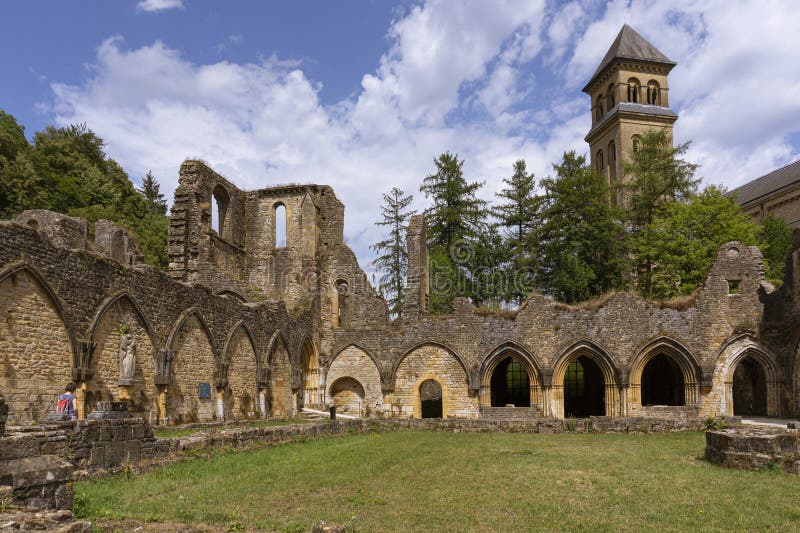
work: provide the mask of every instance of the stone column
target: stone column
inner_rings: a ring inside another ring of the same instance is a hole
[[[87,383],[84,381],[80,383],[76,389],[76,413],[79,420],[85,419],[85,404],[87,388],[88,388]]]
[[[218,388],[216,394],[217,410],[217,414],[218,420],[223,421],[225,420],[225,415],[224,394],[224,390]]]

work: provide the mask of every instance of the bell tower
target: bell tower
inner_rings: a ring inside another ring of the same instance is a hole
[[[669,108],[668,73],[677,65],[629,26],[625,24],[621,30],[590,80],[582,90],[591,97],[592,126],[585,138],[590,147],[591,166],[607,177],[610,185],[618,184],[623,180],[622,163],[636,147],[640,134],[652,129],[667,129],[671,138],[673,124],[679,116]],[[621,194],[616,200],[621,202]]]

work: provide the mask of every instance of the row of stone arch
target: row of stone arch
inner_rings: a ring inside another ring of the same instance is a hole
[[[229,330],[221,350],[216,351],[214,337],[198,308],[187,309],[177,318],[164,343],[160,346],[151,322],[133,297],[126,290],[115,293],[101,304],[91,320],[84,340],[78,339],[59,298],[44,278],[33,268],[25,264],[16,264],[0,272],[0,351],[0,384],[10,406],[10,422],[29,422],[42,420],[67,382],[78,382],[78,409],[80,417],[87,415],[99,401],[127,399],[131,410],[154,421],[175,423],[261,416],[289,416],[301,402],[319,402],[318,385],[309,375],[317,374],[318,360],[313,341],[306,337],[300,348],[301,367],[307,377],[305,391],[300,391],[287,344],[279,330],[274,332],[264,353],[260,357],[252,331],[242,319]],[[132,384],[120,388],[118,355],[123,329],[133,338],[136,349],[135,375]]]
[[[440,402],[441,416],[477,416],[497,407],[530,408],[532,414],[560,417],[602,415],[612,416],[647,415],[753,414],[775,416],[780,414],[780,375],[775,355],[750,336],[737,336],[722,345],[714,356],[714,367],[702,367],[690,351],[677,341],[664,337],[653,340],[638,351],[629,367],[619,368],[608,352],[589,340],[578,341],[563,351],[550,368],[542,367],[528,350],[513,342],[503,343],[485,356],[479,366],[471,371],[459,354],[442,343],[422,343],[408,350],[388,374],[381,375],[376,359],[360,346],[352,344],[340,351],[330,363],[327,375],[327,400],[348,412],[364,414],[365,410],[379,409],[400,416],[422,416],[427,401]],[[432,398],[430,390],[438,390],[438,398]]]
[[[636,103],[645,103],[649,105],[662,105],[662,90],[660,84],[656,80],[650,79],[644,87],[638,78],[632,77],[624,84],[626,91],[627,102]],[[605,94],[598,95],[594,106],[595,112],[595,120],[598,121],[615,107],[617,103],[615,95],[617,91],[617,86],[613,83],[608,86]]]

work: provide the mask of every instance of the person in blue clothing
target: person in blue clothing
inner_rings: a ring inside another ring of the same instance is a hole
[[[75,389],[74,383],[68,383],[65,388],[65,392],[59,395],[57,406],[57,412],[68,414],[71,420],[77,420],[77,416],[75,406],[75,402],[77,398],[74,393]]]

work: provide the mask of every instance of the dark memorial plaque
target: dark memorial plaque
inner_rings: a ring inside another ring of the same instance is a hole
[[[210,383],[199,383],[199,388],[198,395],[200,399],[206,399],[211,397],[211,387]]]

